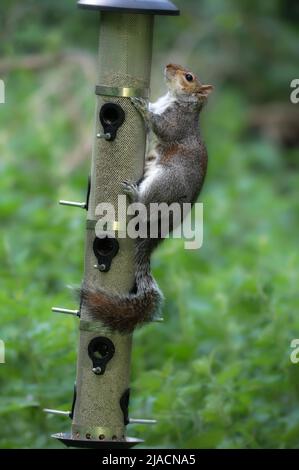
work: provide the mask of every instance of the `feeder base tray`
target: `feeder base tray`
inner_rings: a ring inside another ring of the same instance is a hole
[[[143,443],[144,441],[140,439],[127,437],[124,441],[109,440],[98,441],[86,439],[73,439],[71,433],[58,433],[51,436],[58,440],[68,447],[84,448],[97,449],[128,449],[134,447],[135,445]]]

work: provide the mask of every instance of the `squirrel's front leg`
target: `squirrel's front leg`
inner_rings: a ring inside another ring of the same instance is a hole
[[[150,110],[149,106],[146,100],[138,97],[131,98],[131,101],[142,116],[148,128],[154,132],[159,138],[165,133],[165,129],[167,129],[169,125],[167,118],[162,114],[156,114]]]
[[[141,115],[148,126],[150,125],[150,118],[149,107],[147,102],[144,98],[136,97],[131,97],[130,99],[132,103]]]

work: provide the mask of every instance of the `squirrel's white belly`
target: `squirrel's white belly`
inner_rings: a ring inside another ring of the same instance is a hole
[[[159,99],[154,103],[149,103],[149,111],[155,114],[159,115],[163,114],[170,105],[174,102],[175,102],[175,98],[169,93],[168,93]]]
[[[139,192],[140,190],[141,195],[147,191],[151,186],[154,180],[158,178],[162,171],[161,167],[155,164],[152,164],[147,170],[146,176],[141,183],[139,187]]]

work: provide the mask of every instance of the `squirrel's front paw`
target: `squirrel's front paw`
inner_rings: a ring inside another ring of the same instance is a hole
[[[138,97],[131,97],[130,99],[132,103],[138,111],[142,112],[143,113],[147,112],[148,108],[148,105],[146,100],[142,98]]]
[[[131,182],[127,181],[123,181],[121,184],[123,192],[129,197],[132,202],[133,200],[133,202],[138,200],[138,187],[136,183]]]

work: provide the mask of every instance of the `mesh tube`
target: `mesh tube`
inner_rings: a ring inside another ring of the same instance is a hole
[[[111,440],[125,440],[124,416],[120,404],[120,399],[129,387],[130,361],[132,341],[132,335],[111,334],[104,329],[99,322],[92,322],[86,310],[82,307],[80,325],[88,323],[91,327],[80,330],[77,370],[77,395],[72,426],[72,439]],[[145,148],[145,129],[141,118],[128,98],[117,97],[97,96],[91,175],[91,189],[88,216],[88,220],[96,220],[95,209],[99,202],[110,202],[116,205],[121,189],[120,183],[124,180],[138,181],[143,172]],[[143,89],[149,87],[152,48],[153,16],[111,13],[107,12],[101,14],[99,52],[98,85],[112,87],[135,87]],[[110,271],[105,274],[94,268],[97,260],[93,252],[93,243],[95,236],[95,230],[89,227],[86,239],[84,282],[93,287],[103,286],[108,290],[116,290],[123,293],[128,292],[134,284],[134,241],[129,239],[119,239],[119,252],[113,260]],[[104,132],[98,116],[101,108],[106,101],[119,104],[125,112],[125,121],[118,131],[116,140],[111,142],[96,138],[97,133]],[[88,354],[88,343],[97,336],[104,336],[110,339],[115,347],[115,354],[108,364],[104,374],[97,376],[92,371],[92,364]]]

